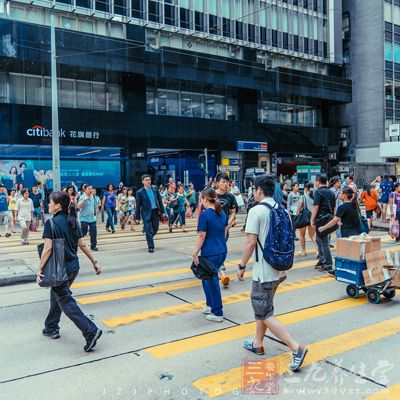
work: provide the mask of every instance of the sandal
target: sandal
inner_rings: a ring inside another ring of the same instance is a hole
[[[265,354],[263,346],[257,348],[253,346],[253,342],[249,340],[246,340],[244,343],[244,348],[258,355],[263,355]]]

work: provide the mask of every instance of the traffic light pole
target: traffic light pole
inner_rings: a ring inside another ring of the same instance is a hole
[[[208,168],[208,152],[207,148],[204,149],[205,161],[205,184],[207,187],[208,183],[208,177],[209,173]]]
[[[56,52],[55,27],[55,18],[54,13],[51,13],[50,19],[51,25],[51,80],[52,102],[52,164],[53,186],[54,191],[61,191],[60,168],[60,158],[59,135],[58,106],[58,96],[57,75]]]

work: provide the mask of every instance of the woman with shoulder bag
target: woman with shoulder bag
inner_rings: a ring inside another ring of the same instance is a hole
[[[316,233],[314,228],[310,225],[311,211],[313,207],[314,197],[314,191],[313,193],[314,184],[310,182],[305,185],[304,190],[304,195],[300,197],[299,201],[296,215],[295,226],[297,221],[299,221],[300,216],[302,216],[302,225],[306,223],[307,215],[308,217],[308,225],[303,226],[298,228],[300,235],[300,242],[302,250],[299,254],[302,256],[307,256],[306,247],[306,234],[307,230],[311,241],[317,247],[315,236]]]
[[[193,252],[193,256],[195,265],[199,266],[199,254],[201,250],[201,256],[206,259],[211,266],[212,270],[212,275],[211,279],[202,280],[203,288],[206,299],[206,305],[202,311],[206,316],[207,320],[215,322],[223,322],[222,300],[219,282],[219,277],[218,273],[225,260],[227,252],[227,247],[225,237],[228,224],[228,217],[222,210],[221,204],[214,189],[210,188],[205,188],[201,194],[202,204],[206,210],[200,214],[197,228],[199,236]]]
[[[360,217],[357,200],[357,196],[351,187],[344,187],[340,195],[340,199],[344,202],[337,208],[335,217],[328,223],[324,226],[318,228],[318,232],[322,232],[340,223],[341,223],[340,232],[342,237],[344,238],[361,234],[360,221]]]
[[[62,311],[80,329],[86,341],[83,351],[88,352],[94,348],[102,333],[92,321],[86,317],[72,296],[70,287],[77,276],[79,271],[79,259],[77,254],[78,246],[92,263],[96,275],[100,274],[101,270],[85,242],[77,219],[77,211],[68,194],[62,191],[51,193],[49,207],[49,211],[53,216],[52,221],[47,219],[43,233],[44,245],[40,260],[37,276],[37,283],[41,284],[44,277],[43,273],[47,262],[52,254],[53,248],[53,239],[64,239],[64,263],[68,280],[59,286],[52,286],[50,293],[50,309],[47,317],[45,321],[45,327],[42,332],[43,335],[55,339],[60,338],[59,327],[60,318]]]

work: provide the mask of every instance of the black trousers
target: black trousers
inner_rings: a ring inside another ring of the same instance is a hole
[[[45,321],[45,326],[46,330],[51,331],[59,330],[59,324],[62,312],[80,329],[84,337],[88,337],[97,331],[97,326],[92,321],[87,318],[77,304],[75,300],[72,296],[70,286],[73,282],[78,274],[79,270],[68,273],[69,281],[60,286],[51,288],[50,295],[50,309],[47,317]]]
[[[86,222],[81,222],[81,228],[83,236],[87,236],[86,235],[89,229],[91,246],[92,249],[96,247],[97,245],[97,226],[96,222],[90,222],[92,223]]]
[[[153,238],[157,233],[159,228],[160,218],[158,209],[153,209],[149,220],[143,220],[144,227],[144,231],[146,235],[147,244],[149,249],[154,249],[154,242]]]

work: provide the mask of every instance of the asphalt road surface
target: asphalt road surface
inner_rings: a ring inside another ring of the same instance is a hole
[[[117,230],[116,234],[106,233],[103,224],[99,226],[99,251],[96,256],[103,270],[102,276],[96,277],[88,261],[81,254],[81,271],[73,287],[74,296],[84,311],[105,332],[91,353],[83,352],[84,340],[77,328],[64,316],[61,321],[61,338],[56,340],[42,336],[43,322],[49,307],[49,291],[32,283],[0,287],[0,399],[15,400],[55,399],[59,400],[138,399],[249,399],[252,393],[267,395],[273,393],[273,399],[400,399],[400,376],[398,364],[400,357],[400,295],[392,300],[383,299],[378,305],[369,304],[362,293],[358,299],[347,298],[345,285],[314,269],[317,254],[311,247],[307,257],[295,257],[295,265],[275,296],[275,313],[287,326],[298,341],[308,345],[309,353],[300,373],[288,373],[289,350],[268,332],[264,344],[266,355],[258,357],[243,348],[243,340],[253,338],[255,326],[249,295],[251,287],[251,267],[244,282],[237,282],[235,275],[246,236],[240,232],[243,216],[239,216],[239,223],[230,234],[227,273],[233,277],[230,287],[222,290],[225,318],[223,323],[208,322],[201,311],[205,300],[201,285],[190,272],[191,253],[196,237],[195,220],[189,220],[188,232],[177,231],[170,235],[164,225],[156,239],[156,252],[149,255],[140,226],[134,232]],[[30,246],[20,246],[17,236],[0,239],[0,255],[4,262],[23,262],[37,266],[36,245],[41,242],[39,233],[33,235]],[[399,248],[384,232],[375,232],[381,239],[384,248]]]

